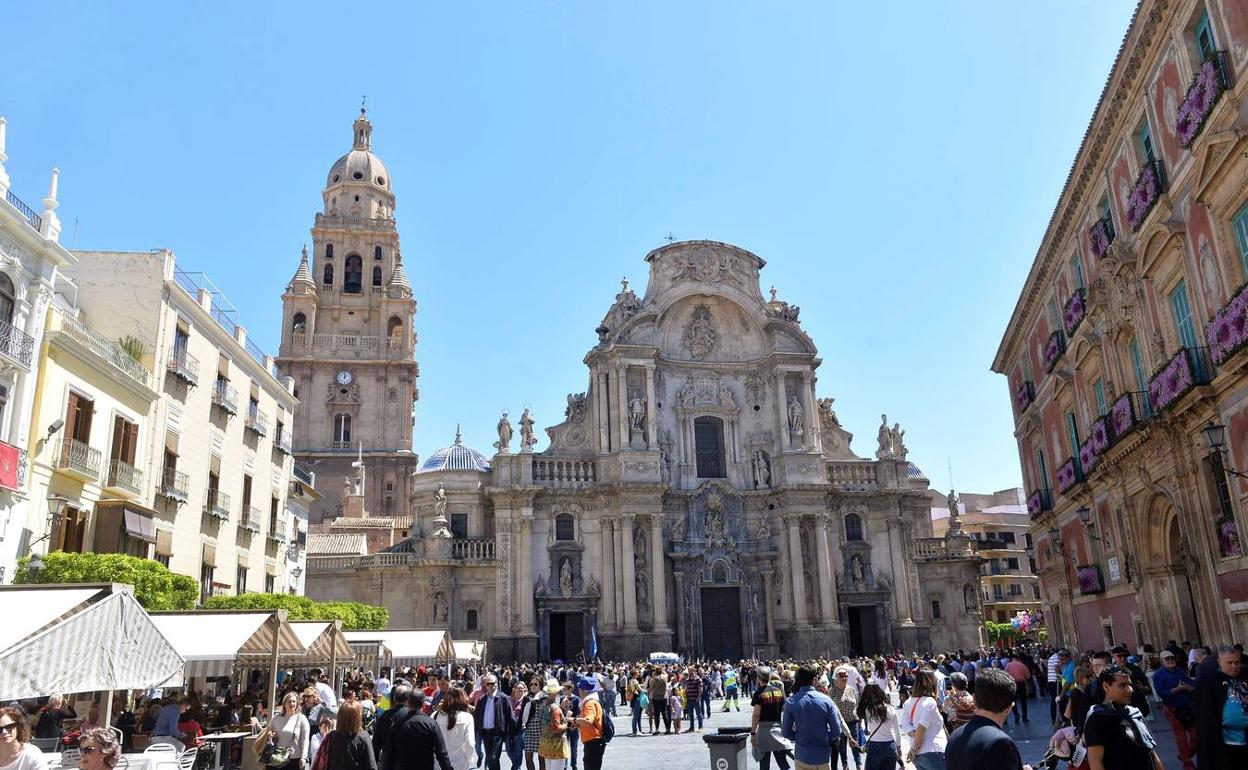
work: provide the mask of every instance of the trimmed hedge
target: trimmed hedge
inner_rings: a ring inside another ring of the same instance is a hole
[[[194,578],[172,572],[159,562],[122,554],[82,553],[55,551],[42,556],[43,566],[36,579],[32,579],[27,568],[29,557],[21,558],[14,582],[20,584],[124,583],[133,586],[135,599],[148,611],[190,610],[195,608],[199,595],[199,584]]]
[[[388,625],[388,610],[384,607],[355,602],[331,601],[316,601],[306,597],[285,594],[247,593],[239,596],[218,596],[209,598],[203,607],[210,609],[250,610],[255,609],[283,609],[287,611],[289,620],[341,620],[345,630],[385,630]]]

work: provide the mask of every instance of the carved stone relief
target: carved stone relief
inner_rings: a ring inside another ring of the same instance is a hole
[[[681,339],[681,344],[695,359],[706,359],[716,348],[719,341],[719,335],[709,307],[705,305],[699,305],[694,308],[689,321],[684,328]]]

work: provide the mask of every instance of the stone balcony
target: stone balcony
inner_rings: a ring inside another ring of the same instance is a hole
[[[410,354],[411,344],[404,337],[389,337],[325,334],[308,334],[296,331],[291,337],[281,354],[296,357],[311,357],[331,355],[361,358],[374,358],[383,352],[392,357]]]
[[[871,461],[844,461],[827,463],[827,475],[829,482],[835,487],[850,491],[872,491],[880,488],[878,463]]]
[[[534,458],[533,463],[533,483],[556,488],[576,488],[597,482],[599,477],[596,461],[589,459],[544,459]]]

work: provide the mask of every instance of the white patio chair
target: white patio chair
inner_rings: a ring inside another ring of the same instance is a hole
[[[154,736],[148,746],[143,753],[171,753],[175,755],[179,754],[185,747],[181,742],[176,739],[169,736]]]
[[[81,750],[75,746],[75,747],[65,749],[61,754],[62,759],[61,764],[62,768],[78,768],[81,760]]]
[[[181,770],[194,770],[194,768],[198,753],[198,748],[193,747],[187,749],[180,755],[178,763]]]

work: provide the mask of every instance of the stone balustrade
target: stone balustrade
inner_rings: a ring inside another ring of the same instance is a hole
[[[533,479],[535,483],[562,488],[572,488],[596,482],[598,478],[596,461],[586,459],[535,459],[533,461]]]
[[[495,541],[491,539],[454,539],[452,547],[452,557],[458,559],[483,560],[492,560],[496,558]]]
[[[876,463],[871,461],[860,461],[858,462],[834,462],[828,464],[827,469],[829,483],[838,488],[847,490],[860,491],[875,490],[879,488],[878,467]]]

